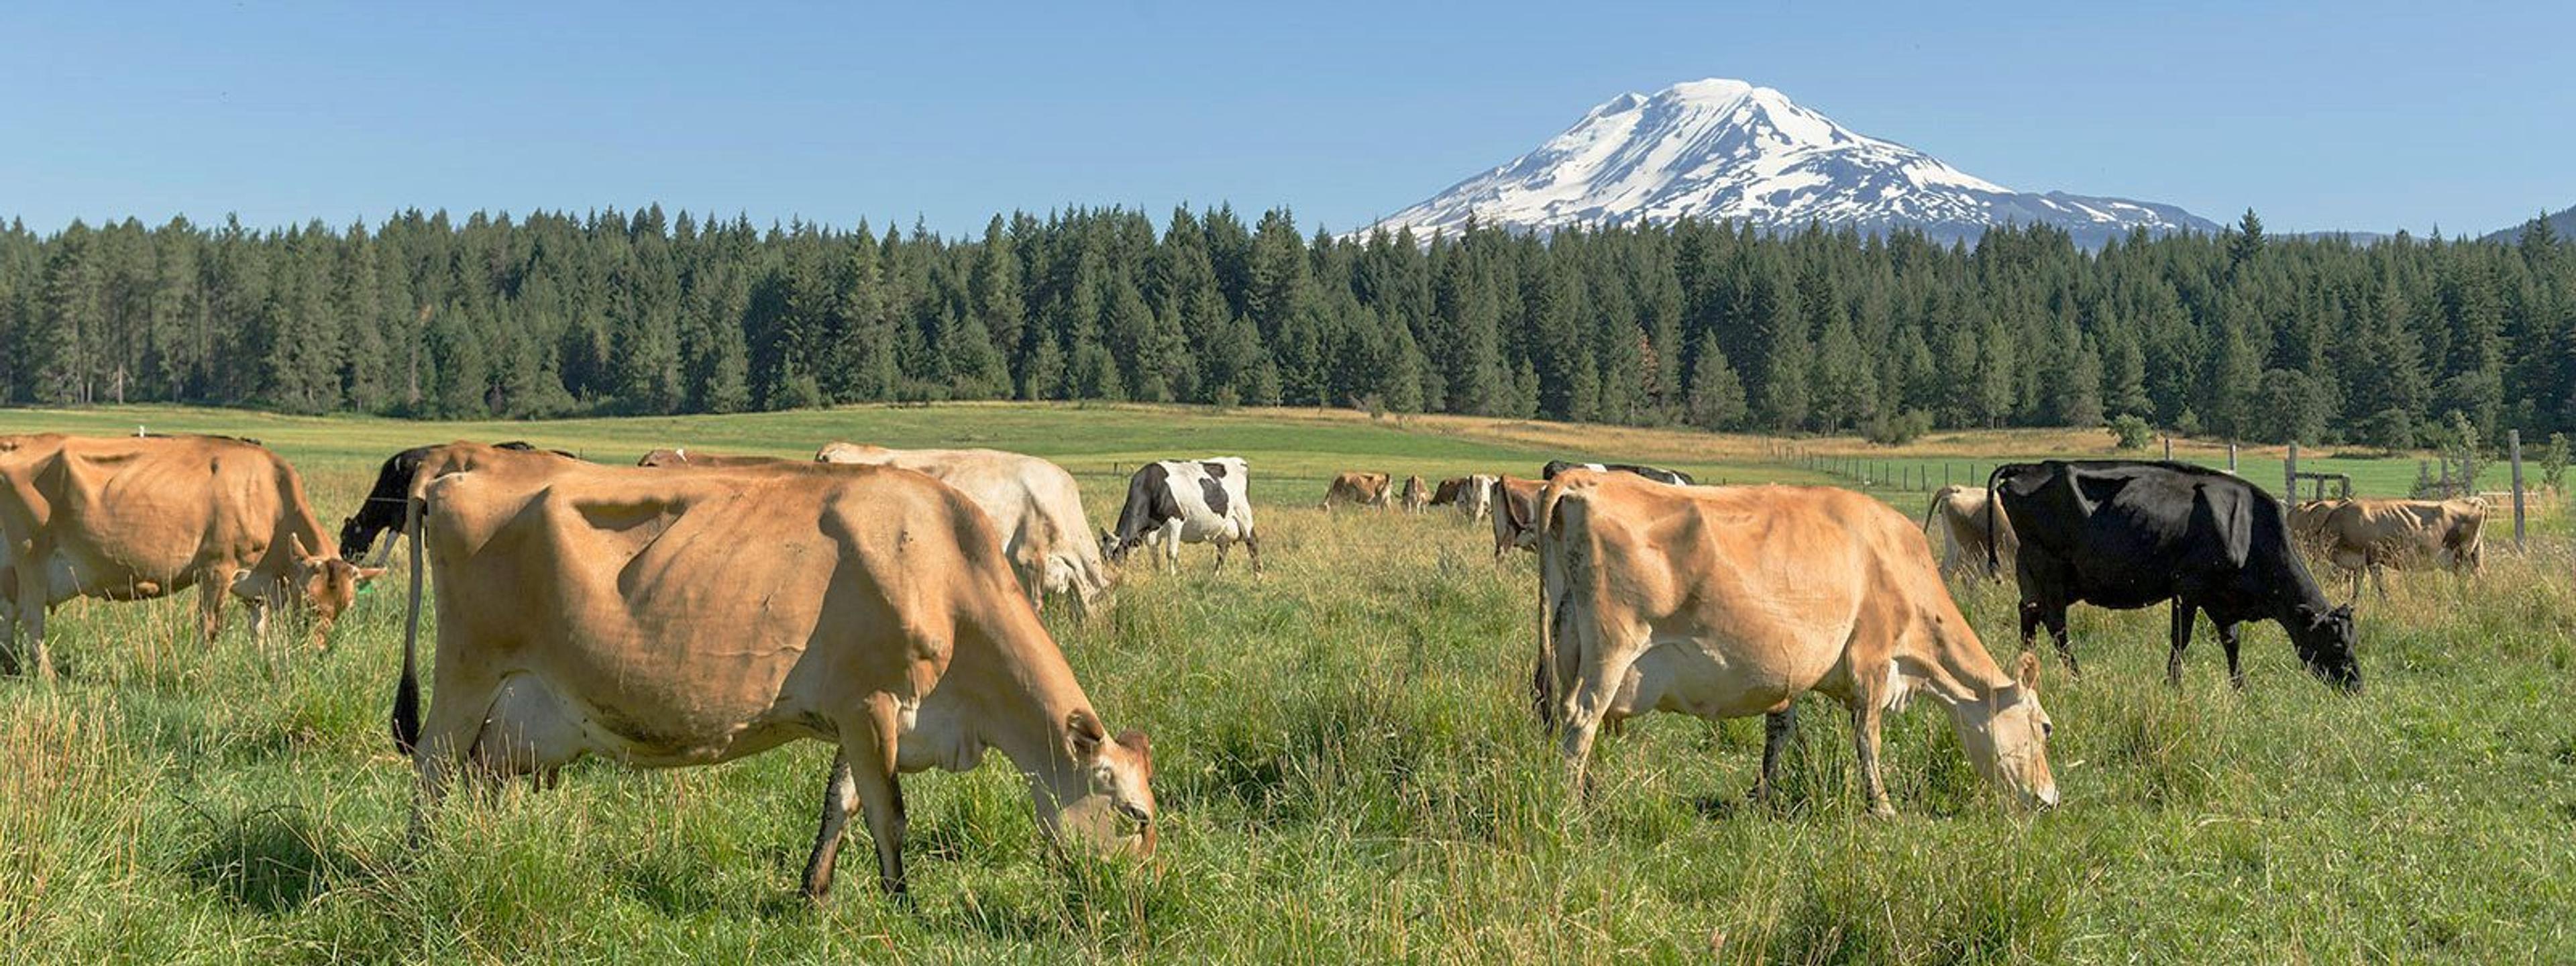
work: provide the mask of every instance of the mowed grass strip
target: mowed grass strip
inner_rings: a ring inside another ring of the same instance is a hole
[[[164,409],[0,413],[0,431],[212,431],[263,437],[304,470],[326,523],[347,514],[385,454],[427,441],[523,438],[623,463],[655,445],[803,457],[828,438],[1020,449],[1062,459],[1080,475],[1096,524],[1107,525],[1136,460],[1233,452],[1253,459],[1267,573],[1210,573],[1208,548],[1186,547],[1178,575],[1131,567],[1111,611],[1087,624],[1047,619],[1109,723],[1153,734],[1164,849],[1148,864],[1055,860],[1038,842],[1023,783],[1005,765],[910,777],[912,907],[875,896],[856,848],[832,899],[818,909],[794,895],[830,751],[811,742],[721,767],[647,773],[590,761],[542,792],[519,784],[445,804],[419,848],[404,842],[414,777],[384,729],[403,624],[398,583],[375,587],[318,655],[283,633],[261,648],[236,621],[212,649],[194,639],[188,601],[66,604],[50,624],[63,682],[0,681],[0,928],[14,961],[778,961],[1599,961],[1617,958],[1735,962],[2566,961],[2576,957],[2576,553],[2555,530],[2521,554],[2495,535],[2483,575],[2401,574],[2360,604],[2365,693],[2342,699],[2307,677],[2275,627],[2247,631],[2248,691],[2233,692],[2206,624],[2178,692],[2163,686],[2165,611],[2074,613],[2086,678],[2071,682],[2052,656],[2042,692],[2059,728],[2052,753],[2068,802],[2046,815],[2013,813],[1972,773],[1941,710],[1923,701],[1888,723],[1886,768],[1899,819],[1864,818],[1841,709],[1810,699],[1776,809],[1741,804],[1758,763],[1761,724],[1650,716],[1601,744],[1596,794],[1577,802],[1527,707],[1537,576],[1528,554],[1492,562],[1489,529],[1450,516],[1314,510],[1330,471],[1531,473],[1551,455],[1636,459],[1732,479],[1803,478],[1736,439],[1621,429],[1586,452],[1559,428],[1495,421],[1125,408],[962,406],[718,417],[458,425]],[[1952,588],[1998,657],[2017,647],[2010,590],[1968,581]]]

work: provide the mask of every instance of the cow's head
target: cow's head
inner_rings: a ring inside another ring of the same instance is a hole
[[[1150,744],[1143,732],[1130,730],[1111,740],[1098,718],[1089,709],[1075,709],[1064,722],[1063,740],[1074,767],[1036,790],[1040,822],[1053,840],[1066,845],[1080,844],[1103,856],[1126,854],[1149,856],[1156,845],[1156,804],[1150,783],[1153,771]]]
[[[289,581],[314,618],[314,630],[317,646],[336,618],[352,606],[359,586],[384,574],[384,568],[359,567],[337,556],[324,556],[311,553],[299,536],[290,537],[291,556]]]
[[[2039,698],[2040,661],[2035,653],[2023,651],[2015,663],[2014,681],[1994,690],[1983,704],[1964,703],[1955,707],[1960,737],[1970,759],[1987,779],[2016,794],[2023,802],[2049,808],[2057,804],[2060,796],[2047,760],[2046,747],[2054,726]]]
[[[1111,563],[1122,563],[1130,547],[1111,531],[1103,529],[1100,535],[1100,543],[1104,555]]]
[[[2355,655],[2356,633],[2353,608],[2348,604],[2325,610],[2303,604],[2297,607],[2287,629],[2299,657],[2318,678],[2349,693],[2358,693],[2363,686]]]

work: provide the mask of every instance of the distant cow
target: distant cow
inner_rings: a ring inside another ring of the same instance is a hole
[[[52,677],[44,624],[50,607],[80,596],[123,601],[156,598],[197,587],[199,630],[209,643],[218,635],[227,596],[245,599],[254,636],[265,636],[269,610],[300,603],[314,616],[312,641],[319,647],[334,620],[353,603],[357,586],[382,572],[345,562],[310,508],[300,475],[285,460],[261,446],[218,436],[167,436],[90,438],[45,434],[0,438],[0,596],[7,604],[7,635],[0,638],[0,673],[19,673],[17,638],[23,628],[30,641],[28,658],[39,677]]]
[[[2288,514],[2264,490],[2235,475],[2177,463],[2104,461],[2050,462],[1999,466],[1988,480],[2021,544],[2018,562],[2022,636],[2027,647],[2044,623],[2072,672],[2078,667],[2066,633],[2065,610],[2076,601],[2125,610],[2173,601],[2168,680],[2179,687],[2182,655],[2189,642],[2195,610],[2209,613],[2227,655],[2231,683],[2243,687],[2236,625],[2249,620],[2275,620],[2283,626],[2302,661],[2316,677],[2350,692],[2360,689],[2351,608],[2330,606],[2292,545]]]
[[[1122,561],[1128,552],[1148,544],[1160,545],[1164,562],[1175,570],[1178,566],[1178,549],[1181,543],[1215,543],[1216,569],[1221,571],[1228,547],[1238,541],[1246,546],[1255,574],[1260,572],[1260,550],[1248,494],[1248,463],[1240,457],[1213,457],[1195,461],[1163,461],[1146,464],[1134,473],[1114,532],[1103,534],[1102,544],[1111,561]]]
[[[418,539],[439,587],[433,701],[421,709],[415,611],[407,633],[393,719],[394,737],[420,773],[414,826],[456,779],[551,773],[589,754],[648,769],[722,763],[808,737],[839,749],[803,887],[815,898],[827,892],[847,819],[863,809],[884,890],[903,893],[905,813],[898,775],[930,769],[969,771],[994,749],[1025,777],[1040,829],[1051,841],[1105,853],[1150,853],[1154,843],[1150,745],[1140,732],[1113,737],[1014,580],[988,517],[956,489],[904,469],[783,461],[751,467],[633,469],[550,460],[467,445],[452,463],[476,468],[435,476],[421,496]]]
[[[728,455],[689,450],[684,448],[652,449],[635,464],[640,467],[665,468],[679,466],[722,467],[757,466],[792,461],[777,457],[749,455]]]
[[[1417,475],[1410,475],[1403,486],[1401,497],[1402,507],[1408,513],[1424,513],[1429,507],[1430,493],[1423,479]]]
[[[1387,473],[1346,471],[1337,475],[1330,483],[1326,495],[1318,506],[1326,510],[1341,504],[1375,507],[1387,507],[1391,493],[1390,477]]]
[[[2391,565],[2400,569],[2443,567],[2458,573],[2474,572],[2481,565],[2480,533],[2485,513],[2484,504],[2473,499],[2444,500],[2350,499],[2336,502],[2318,526],[2319,540],[2332,564],[2352,574],[2354,599],[2360,597],[2364,572],[2368,571],[2384,600],[2386,596],[2384,570]]]
[[[1908,518],[1870,496],[1822,487],[1667,488],[1627,474],[1577,471],[1558,477],[1546,490],[1541,511],[1541,661],[1536,683],[1543,717],[1561,733],[1562,751],[1578,788],[1598,730],[1624,718],[1662,709],[1714,719],[1770,714],[1757,798],[1767,796],[1794,723],[1794,701],[1809,689],[1835,697],[1850,712],[1865,800],[1876,814],[1893,814],[1878,763],[1882,712],[1901,708],[1911,693],[1926,693],[1947,710],[1969,760],[1988,780],[2041,806],[2059,801],[2045,751],[2051,724],[2038,695],[2039,661],[2025,652],[2009,674],[1992,658],[1941,582],[1926,542]]]
[[[1455,506],[1459,514],[1471,522],[1481,520],[1489,510],[1492,502],[1492,485],[1496,477],[1485,474],[1474,474],[1470,476],[1446,479],[1437,485],[1429,502],[1430,506]]]
[[[1079,613],[1090,613],[1113,581],[1082,503],[1077,482],[1062,466],[1038,457],[989,449],[931,449],[901,450],[836,441],[823,447],[814,458],[819,462],[894,466],[924,473],[962,491],[990,517],[1003,538],[1005,552],[1033,603],[1042,606],[1045,594],[1070,594]]]
[[[2294,538],[2301,548],[2322,556],[2328,553],[2326,524],[2336,509],[2343,505],[2347,498],[2300,500],[2290,508],[2289,515]]]
[[[438,447],[420,446],[401,451],[387,458],[381,466],[375,483],[355,514],[345,519],[339,538],[342,553],[354,558],[365,556],[378,535],[388,530],[401,531],[405,521],[405,508],[410,497],[415,496],[427,477],[420,475],[424,457]],[[524,441],[510,441],[494,444],[493,448],[509,451],[531,452],[536,448]],[[393,545],[389,541],[377,551],[375,565],[384,565]],[[575,458],[571,453],[555,450],[550,452],[567,459]]]
[[[2009,525],[1990,525],[1989,517],[1994,511],[1988,489],[1975,486],[1950,485],[1942,488],[1931,497],[1923,525],[1935,548],[1946,545],[1943,568],[1948,573],[1976,572],[1995,573],[1986,564],[1989,555],[2008,563],[2015,559],[2019,543]],[[2001,545],[1990,555],[1987,544],[1990,529]]]
[[[1569,469],[1586,469],[1598,472],[1624,472],[1658,482],[1675,485],[1694,485],[1694,478],[1683,472],[1635,464],[1615,463],[1578,463],[1561,460],[1556,460],[1545,464],[1542,470],[1542,480],[1554,480],[1559,473]]]
[[[1495,478],[1489,490],[1495,540],[1495,557],[1498,561],[1512,548],[1536,550],[1536,525],[1540,495],[1546,483],[1503,476]]]

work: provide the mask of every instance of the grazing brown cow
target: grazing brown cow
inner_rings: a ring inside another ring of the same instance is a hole
[[[1489,489],[1495,541],[1495,557],[1498,561],[1512,548],[1535,550],[1537,545],[1536,523],[1540,497],[1546,482],[1501,476],[1495,478]]]
[[[2002,567],[2009,567],[2018,549],[2018,543],[2007,520],[1993,520],[1995,554],[1988,554],[1989,516],[1996,511],[1986,488],[1980,486],[1946,485],[1933,495],[1926,513],[1924,527],[1928,535],[1936,529],[1947,537],[1930,537],[1936,547],[1947,544],[1942,566],[1945,573],[1991,573],[1999,577]],[[1990,572],[1987,562],[1990,556],[2002,562]]]
[[[1347,471],[1339,473],[1330,483],[1326,494],[1318,507],[1327,510],[1342,504],[1382,508],[1387,506],[1392,495],[1391,478],[1389,474],[1377,472]]]
[[[653,470],[592,466],[479,447],[460,462],[476,468],[435,477],[415,509],[438,589],[434,702],[420,714],[415,609],[393,721],[397,744],[415,756],[423,811],[459,776],[547,775],[589,753],[648,768],[731,761],[804,737],[833,743],[840,750],[803,887],[810,896],[826,893],[849,813],[863,806],[885,890],[902,893],[905,815],[897,775],[926,769],[969,770],[997,749],[1027,778],[1042,830],[1054,841],[1086,844],[1104,853],[1152,850],[1151,749],[1139,732],[1113,738],[1016,584],[988,516],[955,489],[908,469],[804,463]]]
[[[357,585],[382,573],[340,560],[333,537],[317,523],[299,476],[285,460],[255,444],[222,437],[172,436],[89,438],[45,434],[0,438],[0,595],[7,599],[11,627],[0,648],[0,672],[17,673],[17,632],[26,631],[36,672],[47,679],[53,674],[44,639],[46,613],[54,605],[79,596],[136,601],[199,588],[199,630],[210,643],[219,632],[226,595],[245,598],[254,635],[265,637],[268,610],[300,601],[313,616],[313,644],[320,647],[333,620],[353,603]]]
[[[1404,511],[1410,513],[1420,513],[1426,511],[1430,504],[1430,495],[1423,479],[1417,475],[1410,475],[1403,486],[1401,500]]]
[[[2334,566],[2352,573],[2354,600],[2360,596],[2366,571],[2385,600],[2385,569],[2447,568],[2456,573],[2475,572],[2481,565],[2480,535],[2486,505],[2479,499],[2423,500],[2353,498],[2337,501],[2318,526],[2319,540]]]
[[[2293,538],[2302,549],[2320,557],[2330,553],[2327,525],[2335,510],[2342,506],[2348,498],[2300,500],[2291,507],[2290,520]]]
[[[1812,689],[1837,698],[1850,712],[1864,791],[1875,814],[1893,814],[1878,765],[1881,716],[1921,692],[1945,706],[1970,761],[1989,781],[2045,807],[2059,800],[2044,752],[2051,723],[2039,700],[2036,655],[2022,653],[2014,675],[1997,666],[1944,587],[1922,534],[1909,519],[1867,495],[1820,487],[1673,488],[1622,473],[1573,470],[1559,475],[1542,498],[1540,548],[1543,590],[1538,698],[1578,789],[1599,728],[1627,717],[1664,709],[1712,719],[1772,714],[1757,798],[1768,794],[1797,696]]]
[[[1079,615],[1091,613],[1115,580],[1080,499],[1078,484],[1063,467],[1038,457],[988,449],[935,449],[901,450],[836,441],[822,447],[814,459],[819,462],[861,465],[889,465],[926,474],[960,490],[990,517],[1004,540],[1004,549],[1033,604],[1042,607],[1048,593],[1071,594]]]

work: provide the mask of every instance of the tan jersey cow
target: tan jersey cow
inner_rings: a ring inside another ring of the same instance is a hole
[[[1454,506],[1459,514],[1471,522],[1482,520],[1492,505],[1492,486],[1497,477],[1485,474],[1474,474],[1469,476],[1446,479],[1438,483],[1429,502],[1430,506]]]
[[[2291,507],[2289,514],[2293,538],[2303,550],[2319,556],[2325,556],[2331,552],[2327,524],[2333,513],[2346,502],[2348,498],[2300,500]]]
[[[1423,479],[1417,475],[1410,475],[1403,486],[1401,500],[1403,510],[1408,513],[1421,513],[1427,511],[1429,505],[1430,493]]]
[[[1551,483],[1541,507],[1542,613],[1538,700],[1579,786],[1598,729],[1627,717],[1663,709],[1713,719],[1788,712],[1799,694],[1815,689],[1840,700],[1852,716],[1860,772],[1873,812],[1892,813],[1877,762],[1881,714],[1920,692],[1945,705],[1970,760],[1987,778],[2023,797],[2053,806],[2058,795],[2044,755],[2049,720],[2038,698],[2036,656],[2023,653],[2015,676],[1998,667],[1950,598],[1920,531],[1902,514],[1868,496],[1832,488],[1775,487],[1676,488],[1621,473],[1568,471]],[[1775,726],[1766,746],[1763,795],[1789,728]]]
[[[1071,594],[1079,614],[1093,612],[1115,579],[1104,559],[1096,531],[1090,526],[1075,479],[1061,466],[1037,457],[988,449],[929,449],[901,450],[836,441],[821,448],[816,457],[817,462],[894,466],[927,474],[962,491],[989,515],[1004,540],[1004,550],[1032,603],[1042,607],[1046,593]]]
[[[11,622],[0,665],[16,665],[16,636],[24,629],[38,675],[52,675],[43,626],[50,606],[80,596],[137,601],[198,587],[200,632],[210,641],[217,635],[227,594],[247,600],[253,632],[264,637],[268,610],[299,601],[313,614],[313,642],[319,647],[334,619],[352,604],[358,584],[381,573],[339,560],[334,541],[313,516],[300,477],[286,461],[256,444],[221,437],[176,436],[89,438],[47,434],[0,438],[0,579]]]
[[[418,710],[416,611],[394,715],[396,743],[415,754],[425,809],[465,767],[484,775],[547,774],[588,753],[650,768],[731,761],[803,737],[834,743],[841,752],[804,886],[809,894],[825,893],[849,810],[863,805],[885,889],[903,891],[901,771],[973,769],[988,749],[1001,751],[1027,777],[1042,829],[1055,841],[1085,843],[1106,853],[1152,849],[1151,756],[1142,734],[1112,738],[1014,580],[988,516],[955,489],[911,470],[792,462],[752,467],[640,469],[571,464],[479,447],[468,470],[436,477],[422,496],[419,527],[438,590],[435,686],[425,718]]]
[[[1329,483],[1328,490],[1319,507],[1327,510],[1342,504],[1383,508],[1388,505],[1391,492],[1390,475],[1378,472],[1346,471],[1339,474]]]
[[[2365,571],[2385,599],[2385,568],[2411,569],[2446,568],[2456,573],[2474,572],[2481,564],[2480,533],[2486,509],[2483,501],[2467,498],[2438,501],[2426,500],[2354,498],[2334,502],[2317,525],[2317,541],[2335,566],[2352,573],[2354,599],[2360,596]]]
[[[1537,545],[1536,522],[1540,497],[1546,482],[1503,476],[1494,478],[1489,490],[1495,541],[1494,555],[1498,561],[1512,548],[1535,550]]]
[[[1928,535],[1935,532],[1946,535],[1929,537],[1936,547],[1946,545],[1942,566],[1946,573],[1988,573],[1988,550],[1989,516],[1996,511],[1986,488],[1980,486],[1946,485],[1933,495],[1926,512],[1924,527]],[[1996,544],[1991,559],[2000,561],[1997,576],[2011,568],[2018,546],[2008,519],[1991,520]]]

